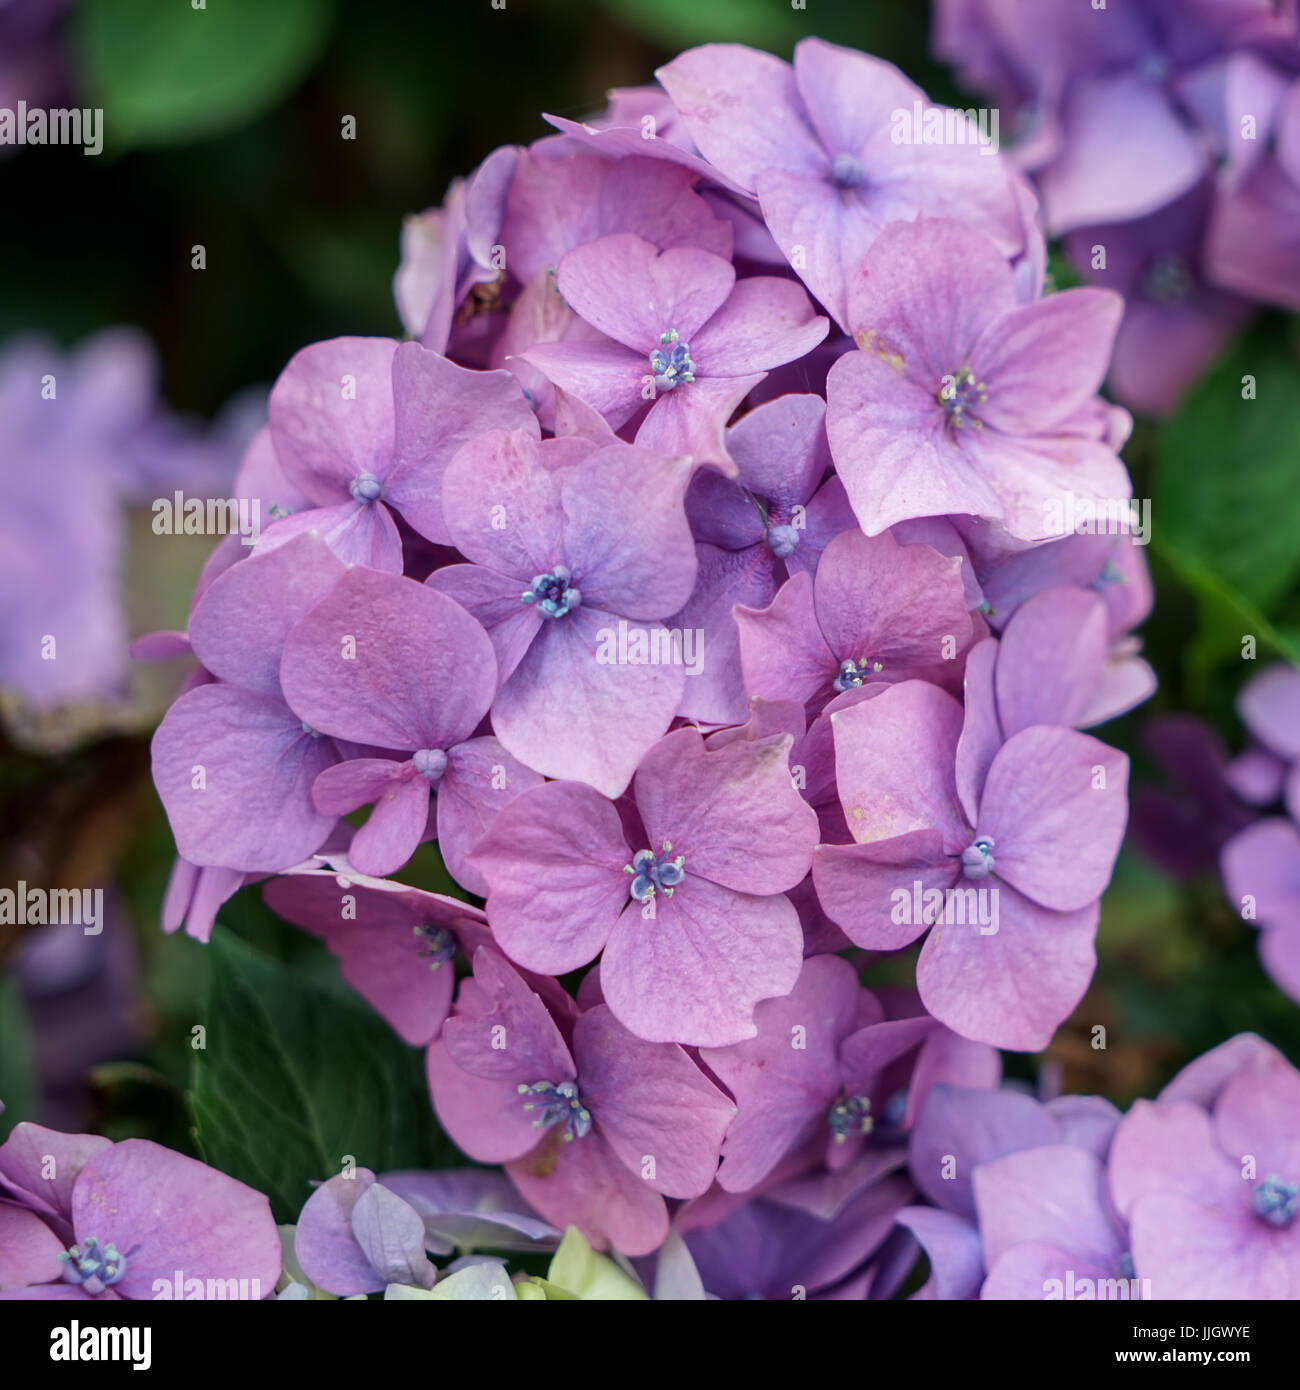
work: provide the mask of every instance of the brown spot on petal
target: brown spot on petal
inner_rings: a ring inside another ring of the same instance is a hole
[[[882,341],[876,329],[861,330],[854,335],[854,341],[861,350],[873,354],[901,375],[905,367],[905,360],[902,354],[888,348]]]
[[[534,1150],[525,1158],[524,1163],[530,1175],[541,1178],[550,1176],[556,1167],[564,1141],[565,1127],[561,1124],[551,1128]],[[575,1140],[571,1142],[582,1142]]]

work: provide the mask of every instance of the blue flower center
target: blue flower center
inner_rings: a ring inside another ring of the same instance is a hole
[[[373,473],[363,472],[355,477],[349,484],[350,495],[359,502],[366,503],[372,503],[379,500],[383,492],[383,486],[381,482]]]
[[[90,1295],[98,1294],[121,1279],[128,1267],[127,1257],[119,1253],[114,1243],[103,1245],[93,1235],[80,1244],[73,1244],[57,1257],[63,1265],[62,1277],[65,1282],[83,1287]]]
[[[765,542],[776,557],[783,559],[791,555],[799,545],[799,532],[793,525],[781,524],[766,529]]]
[[[1192,289],[1192,277],[1186,262],[1181,256],[1166,254],[1157,258],[1147,270],[1141,281],[1141,292],[1147,299],[1166,307],[1176,307],[1188,298]]]
[[[545,618],[560,618],[581,605],[581,591],[571,585],[572,573],[566,566],[556,565],[550,572],[534,576],[529,587],[521,595],[521,602],[526,605],[535,605],[538,612]]]
[[[1289,1226],[1294,1220],[1300,1208],[1300,1184],[1285,1182],[1274,1173],[1261,1181],[1255,1187],[1252,1200],[1253,1212],[1268,1224],[1279,1228]]]
[[[857,659],[845,659],[840,664],[839,670],[832,682],[832,688],[839,693],[843,693],[851,689],[860,688],[871,675],[880,673],[883,668],[881,663],[864,658]]]
[[[649,353],[649,364],[654,375],[656,388],[661,391],[669,391],[682,384],[688,384],[694,381],[694,368],[688,344],[680,340],[676,329],[670,329],[660,335],[660,346]]]
[[[423,777],[431,783],[435,783],[443,776],[448,764],[448,755],[442,749],[429,748],[416,750],[412,756],[412,762]]]
[[[301,729],[303,733],[315,739],[322,737],[321,732],[313,727],[305,721],[301,721]]]
[[[436,971],[454,956],[457,948],[457,940],[453,933],[445,927],[432,924],[418,924],[412,927],[412,932],[417,941],[416,952],[417,957],[428,962],[430,971]]]
[[[990,836],[978,836],[972,844],[962,851],[961,860],[965,877],[972,879],[982,879],[988,877],[996,867],[993,855],[994,841]]]
[[[1150,51],[1142,59],[1139,65],[1139,72],[1150,84],[1159,85],[1168,80],[1171,72],[1171,67],[1169,59],[1164,53],[1157,51]]]
[[[1137,1275],[1134,1261],[1131,1251],[1126,1251],[1120,1255],[1115,1269],[1122,1279],[1134,1279]]]
[[[943,381],[937,398],[944,410],[950,427],[958,430],[969,425],[979,428],[982,424],[973,413],[976,408],[987,400],[987,386],[976,379],[970,367],[964,366]]]
[[[577,1085],[571,1081],[556,1083],[543,1081],[528,1085],[521,1084],[515,1089],[525,1099],[523,1105],[524,1112],[539,1112],[532,1122],[535,1128],[549,1129],[561,1124],[564,1128],[564,1142],[583,1138],[591,1131],[592,1121],[590,1113],[582,1104]]]
[[[865,180],[865,171],[861,162],[856,156],[847,152],[839,152],[832,158],[830,171],[832,182],[841,189],[855,188],[861,186]]]
[[[852,1096],[839,1101],[828,1110],[827,1120],[835,1142],[842,1143],[850,1136],[858,1137],[870,1133],[875,1124],[871,1114],[871,1100],[864,1096]]]
[[[675,887],[684,880],[684,857],[679,855],[674,859],[669,858],[672,849],[671,842],[665,841],[660,855],[656,856],[651,849],[643,849],[637,853],[630,864],[624,866],[623,871],[633,876],[630,888],[631,896],[639,902],[654,898],[656,891],[662,891],[665,897],[671,898]]]
[[[1103,592],[1111,584],[1127,584],[1127,582],[1123,573],[1109,557],[1105,562],[1102,569],[1089,587],[1094,591]]]

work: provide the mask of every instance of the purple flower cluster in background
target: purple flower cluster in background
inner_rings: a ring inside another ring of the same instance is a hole
[[[156,353],[143,334],[131,329],[109,329],[90,337],[68,354],[42,338],[16,338],[0,349],[0,471],[7,489],[0,538],[11,576],[0,597],[0,682],[5,712],[20,734],[41,717],[74,705],[116,708],[120,722],[146,722],[128,703],[127,615],[124,603],[127,512],[179,491],[203,497],[225,493],[248,434],[246,409],[239,405],[207,431],[168,412],[158,401]]]
[[[913,1181],[934,1206],[906,1208],[898,1218],[926,1248],[932,1273],[917,1297],[1008,1299],[1237,1299],[1294,1300],[1300,1293],[1300,1073],[1261,1038],[1242,1033],[1184,1068],[1154,1101],[1139,1101],[1123,1116],[1101,1097],[1061,1096],[1043,1103],[1020,1091],[936,1086],[912,1131],[908,1157]]]
[[[1217,865],[1232,909],[1245,921],[1260,929],[1258,948],[1264,968],[1283,992],[1300,1002],[1300,670],[1277,663],[1256,674],[1238,693],[1235,706],[1247,737],[1240,752],[1231,757],[1212,726],[1193,715],[1163,715],[1151,720],[1144,732],[1149,754],[1168,775],[1170,787],[1144,786],[1134,804],[1134,841],[1154,862],[1176,878],[1190,881]]]
[[[1300,1002],[1300,670],[1277,663],[1254,676],[1237,695],[1236,708],[1247,735],[1244,748],[1230,759],[1213,728],[1191,716],[1167,716],[1151,721],[1147,733],[1152,753],[1181,786],[1177,793],[1146,787],[1134,810],[1137,843],[1164,869],[1187,880],[1217,863],[1230,904],[1243,920],[1259,928],[1259,955],[1266,970],[1281,990]]]
[[[1001,133],[1014,160],[1038,185],[1049,235],[1062,236],[1069,259],[1087,280],[1123,293],[1127,304],[1108,379],[1115,396],[1134,410],[1163,416],[1248,319],[1256,303],[1300,310],[1300,55],[1294,6],[1265,0],[1126,0],[1101,6],[1067,0],[937,0],[933,48],[966,85],[997,102]]]

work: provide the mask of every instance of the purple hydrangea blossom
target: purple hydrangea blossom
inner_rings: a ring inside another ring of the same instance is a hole
[[[1093,589],[1107,604],[1112,649],[1118,647],[1150,614],[1153,604],[1153,589],[1142,546],[1136,543],[1128,529],[1114,534],[1083,531],[1027,548],[980,544],[991,540],[986,528],[966,528],[970,559],[982,594],[981,613],[995,630],[1001,631],[1020,605],[1042,590],[1061,586]]]
[[[1134,1264],[1157,1298],[1295,1299],[1300,1288],[1300,1091],[1300,1074],[1281,1057],[1258,1049],[1204,1104],[1165,1096],[1155,1102],[1137,1101],[1116,1130],[1108,1173],[1114,1210],[1129,1223]]]
[[[545,113],[544,119],[571,142],[609,159],[648,158],[668,163],[706,181],[707,186],[749,201],[745,191],[701,155],[676,108],[660,86],[610,90],[607,110],[584,122]]]
[[[238,869],[196,865],[178,855],[174,860],[163,901],[161,923],[163,930],[170,934],[184,926],[186,934],[202,942],[209,941],[219,908],[247,883],[256,878]]]
[[[909,1141],[909,1166],[913,1181],[934,1207],[907,1207],[897,1217],[927,1251],[930,1279],[914,1296],[920,1299],[942,1299],[1046,1297],[1045,1281],[1072,1267],[1084,1278],[1086,1260],[1100,1245],[1109,1256],[1113,1230],[1098,1209],[1105,1158],[1120,1114],[1102,1097],[1063,1096],[1044,1103],[1021,1091],[940,1084],[929,1091]],[[1100,1268],[1112,1273],[1115,1259],[1106,1259]]]
[[[1300,818],[1300,672],[1288,665],[1274,664],[1251,679],[1238,694],[1235,707],[1250,736],[1244,750],[1229,763],[1218,743],[1211,773],[1197,782],[1186,812],[1217,831],[1209,847],[1220,861],[1225,891],[1242,919],[1263,928],[1257,945],[1265,969],[1283,991],[1300,1000]],[[1142,804],[1146,838],[1157,852],[1165,848],[1155,814],[1162,807]],[[1269,807],[1281,801],[1288,815],[1253,819],[1250,806]]]
[[[515,381],[506,373],[472,372],[415,343],[400,344],[390,339],[340,338],[303,348],[289,363],[270,394],[270,433],[280,470],[315,505],[271,527],[263,544],[267,549],[307,530],[318,531],[344,560],[401,573],[402,553],[394,512],[427,539],[443,544],[450,540],[442,510],[439,484],[444,469],[461,444],[492,427],[538,431],[536,422]]]
[[[184,926],[186,934],[200,942],[208,942],[220,907],[243,887],[260,880],[265,875],[218,867],[194,865],[178,855],[174,861],[164,895],[161,922],[164,932],[173,933]],[[312,872],[333,859],[344,859],[352,834],[352,827],[341,821],[329,833],[317,852],[286,871],[291,873]]]
[[[1267,806],[1282,796],[1292,818],[1300,823],[1300,669],[1278,663],[1261,672],[1244,686],[1236,699],[1236,709],[1251,738],[1247,748],[1232,762],[1227,771],[1228,780],[1237,794],[1250,803]]]
[[[760,740],[785,733],[792,739],[788,759],[792,781],[817,816],[821,842],[848,843],[851,839],[836,788],[833,735],[830,716],[838,710],[880,694],[885,687],[878,684],[853,689],[835,697],[810,724],[802,702],[752,699],[750,717],[744,725],[715,731],[706,739],[706,746],[715,750],[739,739]],[[811,890],[810,878],[791,891],[805,926],[805,956],[824,950],[848,949],[849,941],[822,913]],[[822,933],[810,926],[809,913],[820,915],[834,945],[823,945],[818,939]]]
[[[502,1175],[480,1170],[376,1175],[368,1169],[358,1167],[322,1183],[303,1206],[294,1231],[293,1250],[302,1271],[317,1287],[341,1297],[378,1292],[393,1284],[430,1290],[439,1274],[428,1255],[449,1255],[460,1246],[523,1251],[555,1249],[562,1233],[529,1213]]]
[[[954,684],[976,630],[967,609],[960,557],[944,556],[926,544],[900,545],[888,531],[869,538],[857,529],[841,533],[827,544],[812,578],[806,570],[793,575],[764,610],[738,607],[735,614],[746,689],[761,699],[803,701],[813,715],[836,696],[869,683],[921,678]]]
[[[1046,587],[1015,610],[997,643],[985,642],[972,651],[967,663],[966,706],[968,720],[988,721],[1002,741],[1037,723],[1087,728],[1115,717],[1147,699],[1156,687],[1155,674],[1127,640],[1112,647],[1108,609],[1097,592],[1078,588]]]
[[[1249,301],[1209,282],[1201,268],[1201,251],[1213,200],[1213,185],[1207,181],[1147,217],[1102,227],[1079,228],[1066,241],[1068,254],[1090,283],[1122,293],[1126,302],[1124,318],[1117,336],[1107,383],[1118,399],[1136,412],[1160,416],[1171,414],[1190,385],[1244,326],[1252,313]]]
[[[687,456],[734,474],[736,465],[727,456],[723,430],[731,414],[769,369],[803,356],[825,338],[828,322],[816,314],[802,289],[789,279],[761,276],[738,280],[729,260],[696,246],[675,246],[665,251],[635,233],[617,233],[580,246],[563,257],[557,268],[556,287],[568,305],[603,336],[599,341],[538,343],[521,356],[558,386],[595,406],[616,431],[637,417],[636,443],[665,454]]]
[[[492,702],[493,728],[506,749],[528,767],[549,776],[578,777],[612,796],[623,792],[641,754],[666,730],[681,701],[685,677],[680,664],[649,661],[649,647],[668,638],[662,622],[681,607],[693,587],[697,562],[682,502],[689,469],[613,439],[600,443],[576,435],[540,442],[523,430],[486,432],[457,455],[443,480],[446,512],[455,543],[469,563],[443,567],[429,576],[428,585],[457,600],[485,626],[496,653],[501,686]],[[620,623],[638,629],[647,651],[635,665],[616,659]]]
[[[1014,1153],[976,1167],[973,1182],[983,1256],[989,1272],[980,1292],[983,1299],[1050,1299],[1085,1296],[1089,1286],[1101,1297],[1138,1297],[1151,1285],[1139,1278],[1124,1226],[1113,1216],[1106,1199],[1104,1163],[1094,1154],[1076,1146],[1050,1145]]]
[[[702,670],[688,681],[679,714],[702,723],[733,724],[745,718],[747,690],[741,667],[737,625],[732,615],[733,605],[766,608],[787,576],[816,570],[820,555],[833,536],[857,525],[837,476],[827,476],[831,464],[824,426],[825,402],[816,395],[794,394],[779,397],[750,411],[726,433],[726,447],[740,471],[733,481],[710,469],[696,473],[686,497],[686,508],[696,540],[699,566],[695,590],[686,606],[668,624],[674,628],[701,633],[705,656]]]
[[[1127,758],[1095,740],[1069,729],[1034,724],[1002,740],[985,707],[967,712],[941,688],[907,680],[832,717],[840,798],[855,844],[819,846],[812,866],[818,896],[826,910],[856,944],[872,949],[901,949],[932,926],[917,964],[917,985],[928,1010],[961,1035],[1011,1049],[1038,1050],[1078,1002],[1092,976],[1098,898],[1108,882],[1126,822]],[[884,775],[891,794],[886,802],[875,790]],[[1020,979],[1036,980],[1032,995],[1020,990]]]
[[[206,1165],[145,1140],[129,1139],[116,1144],[93,1135],[65,1135],[22,1122],[0,1149],[0,1186],[11,1200],[0,1205],[0,1298],[151,1299],[159,1295],[154,1281],[162,1279],[170,1290],[178,1269],[186,1280],[239,1280],[269,1296],[280,1273],[280,1243],[266,1197]]]
[[[490,939],[485,916],[467,902],[323,864],[319,868],[274,879],[262,891],[267,904],[284,919],[323,939],[341,963],[341,974],[411,1046],[423,1046],[435,1039],[450,1011],[455,985],[454,959],[459,951],[468,956]]]
[[[1221,861],[1225,890],[1235,910],[1246,920],[1262,928],[1258,945],[1260,956],[1271,978],[1290,996],[1300,1002],[1300,829],[1292,819],[1272,817],[1257,821],[1242,830],[1223,847]]]
[[[836,463],[861,526],[870,536],[908,518],[962,514],[992,521],[1022,543],[1062,534],[1053,527],[1053,509],[1063,508],[1067,497],[1104,506],[1132,495],[1126,469],[1103,438],[1092,405],[1106,368],[1122,307],[1118,295],[1086,288],[1020,304],[1011,268],[995,245],[952,220],[925,218],[889,226],[875,241],[848,285],[848,319],[860,350],[838,359],[827,378],[827,429]]]
[[[498,242],[505,201],[521,152],[510,146],[494,151],[467,180],[456,179],[452,184],[443,205],[405,219],[402,230],[402,259],[393,281],[394,296],[404,327],[426,347],[440,354],[448,351],[456,321],[464,317],[465,302],[476,292],[491,294],[501,278],[500,267],[494,264],[492,249]]]
[[[623,1025],[646,1040],[720,1046],[754,1036],[753,1007],[759,1000],[787,994],[796,981],[802,954],[798,915],[785,893],[806,876],[816,835],[816,815],[795,790],[787,765],[790,736],[738,741],[709,752],[698,732],[684,728],[660,740],[639,763],[629,801],[617,806],[583,785],[559,781],[524,793],[505,808],[471,857],[488,884],[488,911],[495,939],[512,959],[529,970],[562,975],[602,954],[601,985],[610,1008]]]
[[[492,644],[480,625],[454,599],[403,577],[355,567],[297,622],[286,642],[280,669],[285,699],[307,724],[324,734],[400,755],[353,758],[325,769],[312,785],[313,803],[322,814],[341,816],[373,801],[373,813],[349,844],[349,860],[361,872],[381,876],[401,868],[424,837],[430,814],[430,793],[436,790],[437,836],[447,868],[473,891],[483,887],[463,858],[508,798],[543,779],[511,757],[493,736],[473,737],[497,694],[497,666]]]
[[[744,1202],[719,1215],[701,1206],[686,1204],[674,1223],[684,1238],[707,1291],[721,1300],[786,1300],[807,1298],[857,1301],[870,1297],[890,1297],[904,1272],[886,1259],[896,1213],[908,1202],[912,1190],[906,1180],[896,1176],[859,1184],[818,1211],[808,1211],[804,1196],[781,1188]]]
[[[603,335],[576,315],[556,290],[556,269],[567,252],[612,233],[633,232],[662,249],[694,246],[730,260],[733,246],[733,230],[692,187],[696,176],[689,170],[661,160],[630,158],[613,161],[580,151],[567,139],[551,136],[523,152],[509,192],[500,242],[512,276],[522,287],[492,353],[492,363],[514,372],[535,404],[540,421],[550,427],[554,411],[554,389],[545,375],[522,359],[535,344],[570,340],[603,341]]]
[[[1194,186],[1207,166],[1207,147],[1195,117],[1206,105],[1201,91],[1226,52],[1237,45],[1294,41],[1295,15],[1264,3],[1226,4],[1219,0],[1153,0],[1102,9],[1055,0],[943,0],[938,9],[935,48],[975,86],[993,91],[1015,125],[1017,159],[1036,173],[1051,233],[1060,233],[1081,225],[1132,220],[1164,207]]]
[[[1191,881],[1213,870],[1227,841],[1256,818],[1253,809],[1241,801],[1229,782],[1230,762],[1225,746],[1215,730],[1203,719],[1189,714],[1169,714],[1149,719],[1141,733],[1145,752],[1166,775],[1169,786],[1146,782],[1135,793],[1132,812],[1133,843],[1150,859],[1179,880]]]
[[[701,1049],[701,1059],[735,1097],[738,1112],[727,1131],[718,1183],[728,1192],[746,1192],[758,1186],[784,1158],[807,1143],[820,1140],[828,1170],[838,1171],[857,1161],[868,1138],[884,1144],[895,1122],[888,1105],[896,1099],[897,1064],[918,1049],[940,1027],[927,1015],[888,1020],[879,1001],[859,986],[854,968],[837,956],[821,955],[806,960],[794,989],[783,998],[761,1002],[755,1010],[756,1037],[724,1048]]]
[[[464,1152],[484,1162],[505,1162],[512,1181],[534,1208],[556,1225],[576,1224],[597,1249],[613,1246],[629,1256],[648,1253],[662,1243],[669,1226],[664,1196],[693,1197],[707,1189],[716,1170],[719,1146],[734,1108],[680,1047],[636,1039],[603,1004],[561,1021],[564,1033],[541,999],[503,958],[487,947],[475,955],[473,980],[463,985],[457,1011],[428,1053],[430,1085],[439,1119]]]
[[[1023,249],[1022,229],[1011,177],[1003,164],[956,112],[966,139],[940,144],[897,140],[898,112],[910,118],[925,96],[893,66],[881,60],[810,37],[796,44],[793,64],[737,44],[713,44],[687,51],[656,73],[693,139],[712,165],[757,199],[770,232],[812,293],[846,329],[851,321],[849,286],[855,269],[884,225],[918,216],[962,216],[976,231],[993,236],[1008,255]]]
[[[1300,155],[1300,79],[1290,74],[1290,84],[1274,104],[1268,101],[1269,89],[1277,79],[1272,73],[1260,80],[1256,70],[1248,74],[1256,80],[1246,83],[1245,112],[1234,111],[1230,100],[1228,113],[1230,128],[1233,117],[1272,107],[1272,119],[1262,130],[1237,123],[1234,134],[1251,134],[1250,155],[1236,167],[1236,177],[1221,189],[1214,208],[1204,253],[1210,274],[1216,282],[1237,293],[1294,311],[1300,310]],[[1252,152],[1271,147],[1271,153],[1256,161]]]
[[[218,680],[189,690],[168,711],[152,741],[154,781],[167,812],[181,856],[195,865],[252,871],[287,869],[320,848],[337,819],[316,809],[310,791],[317,776],[340,758],[332,741],[310,727],[285,701],[280,682],[280,662],[288,631],[339,579],[345,567],[319,536],[308,531],[266,555],[241,560],[212,584],[191,615],[190,639],[198,659]]]
[[[631,232],[665,250],[675,246],[695,246],[727,260],[732,256],[733,238],[730,224],[717,217],[692,186],[696,182],[689,170],[657,160],[631,158],[613,161],[583,152],[575,153],[569,140],[550,136],[522,154],[508,193],[502,237],[512,276],[525,286],[556,269],[567,252],[608,235]]]
[[[1082,274],[1131,296],[1111,373],[1115,394],[1137,410],[1167,414],[1250,310],[1250,299],[1294,308],[1300,301],[1300,244],[1295,231],[1300,203],[1300,168],[1294,155],[1300,123],[1296,69],[1297,11],[1262,0],[1147,0],[1101,9],[1059,0],[943,0],[936,10],[935,49],[973,87],[993,93],[1010,131],[1013,156],[1035,179],[1051,234],[1067,233],[1066,250]]]
[[[432,1289],[437,1274],[425,1251],[425,1227],[418,1212],[375,1178],[370,1169],[358,1168],[332,1178],[320,1185],[304,1205],[294,1231],[294,1254],[304,1274],[320,1289],[344,1297],[379,1291],[391,1283]]]

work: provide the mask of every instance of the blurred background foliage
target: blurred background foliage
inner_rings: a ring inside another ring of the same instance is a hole
[[[172,407],[210,417],[239,390],[266,386],[304,343],[343,334],[400,334],[391,294],[402,216],[440,202],[448,184],[502,143],[525,143],[549,132],[541,111],[577,118],[600,108],[607,88],[650,82],[654,68],[685,46],[737,40],[784,54],[809,33],[885,56],[942,102],[962,95],[928,55],[928,5],[857,0],[645,0],[460,0],[452,5],[383,0],[209,0],[201,11],[182,0],[84,0],[64,16],[65,57],[78,103],[106,108],[107,147],[97,159],[72,149],[14,152],[0,164],[0,339],[36,329],[67,345],[104,324],[138,324],[161,348],[163,393]],[[157,918],[173,850],[149,777],[147,738],[121,736],[48,757],[5,747],[0,758],[0,836],[9,883],[24,863],[45,863],[62,882],[112,884],[117,954],[87,982],[72,975],[49,993],[0,982],[0,1136],[19,1118],[161,1139],[267,1186],[283,1219],[304,1194],[298,1189],[340,1145],[377,1166],[450,1160],[426,1118],[389,1132],[390,1110],[420,1108],[419,1059],[341,1000],[334,965],[313,940],[277,922],[248,888],[225,909],[212,947],[160,934]],[[1126,454],[1139,497],[1153,498],[1156,611],[1142,633],[1162,686],[1151,703],[1100,732],[1133,756],[1135,780],[1160,777],[1144,756],[1140,730],[1154,713],[1196,711],[1239,747],[1231,699],[1248,674],[1280,652],[1300,661],[1300,400],[1295,322],[1266,315],[1205,379],[1171,424],[1140,423]],[[1045,1072],[1071,1090],[1101,1092],[1122,1103],[1155,1090],[1186,1060],[1240,1030],[1260,1031],[1300,1062],[1300,1012],[1260,971],[1253,932],[1224,903],[1210,862],[1200,883],[1178,886],[1127,848],[1103,905],[1098,974],[1089,995],[1043,1059],[1008,1057],[1008,1073],[1030,1080]],[[189,589],[209,543],[177,542],[168,571],[129,572],[136,631],[184,624]],[[283,1132],[317,1124],[332,1153],[279,1154]],[[429,888],[449,887],[434,848],[426,846],[405,878]],[[907,957],[878,966],[869,977],[911,983]],[[196,1051],[193,1029],[203,1019],[228,1036]],[[321,1053],[324,1008],[338,1008],[338,1037]],[[87,1053],[59,1040],[73,1025],[99,1040]],[[249,1031],[275,1017],[278,1058]],[[295,1082],[330,1067],[333,1096]],[[1257,376],[1259,399],[1242,409],[1242,374]],[[14,956],[14,932],[0,927],[0,965]],[[1259,661],[1242,661],[1242,635],[1258,638]],[[338,1094],[366,1098],[351,1116],[337,1109]],[[190,268],[196,244],[206,247],[207,269]],[[1093,1047],[1091,1028],[1107,1027],[1107,1049]],[[340,138],[344,117],[355,117],[356,139]]]

